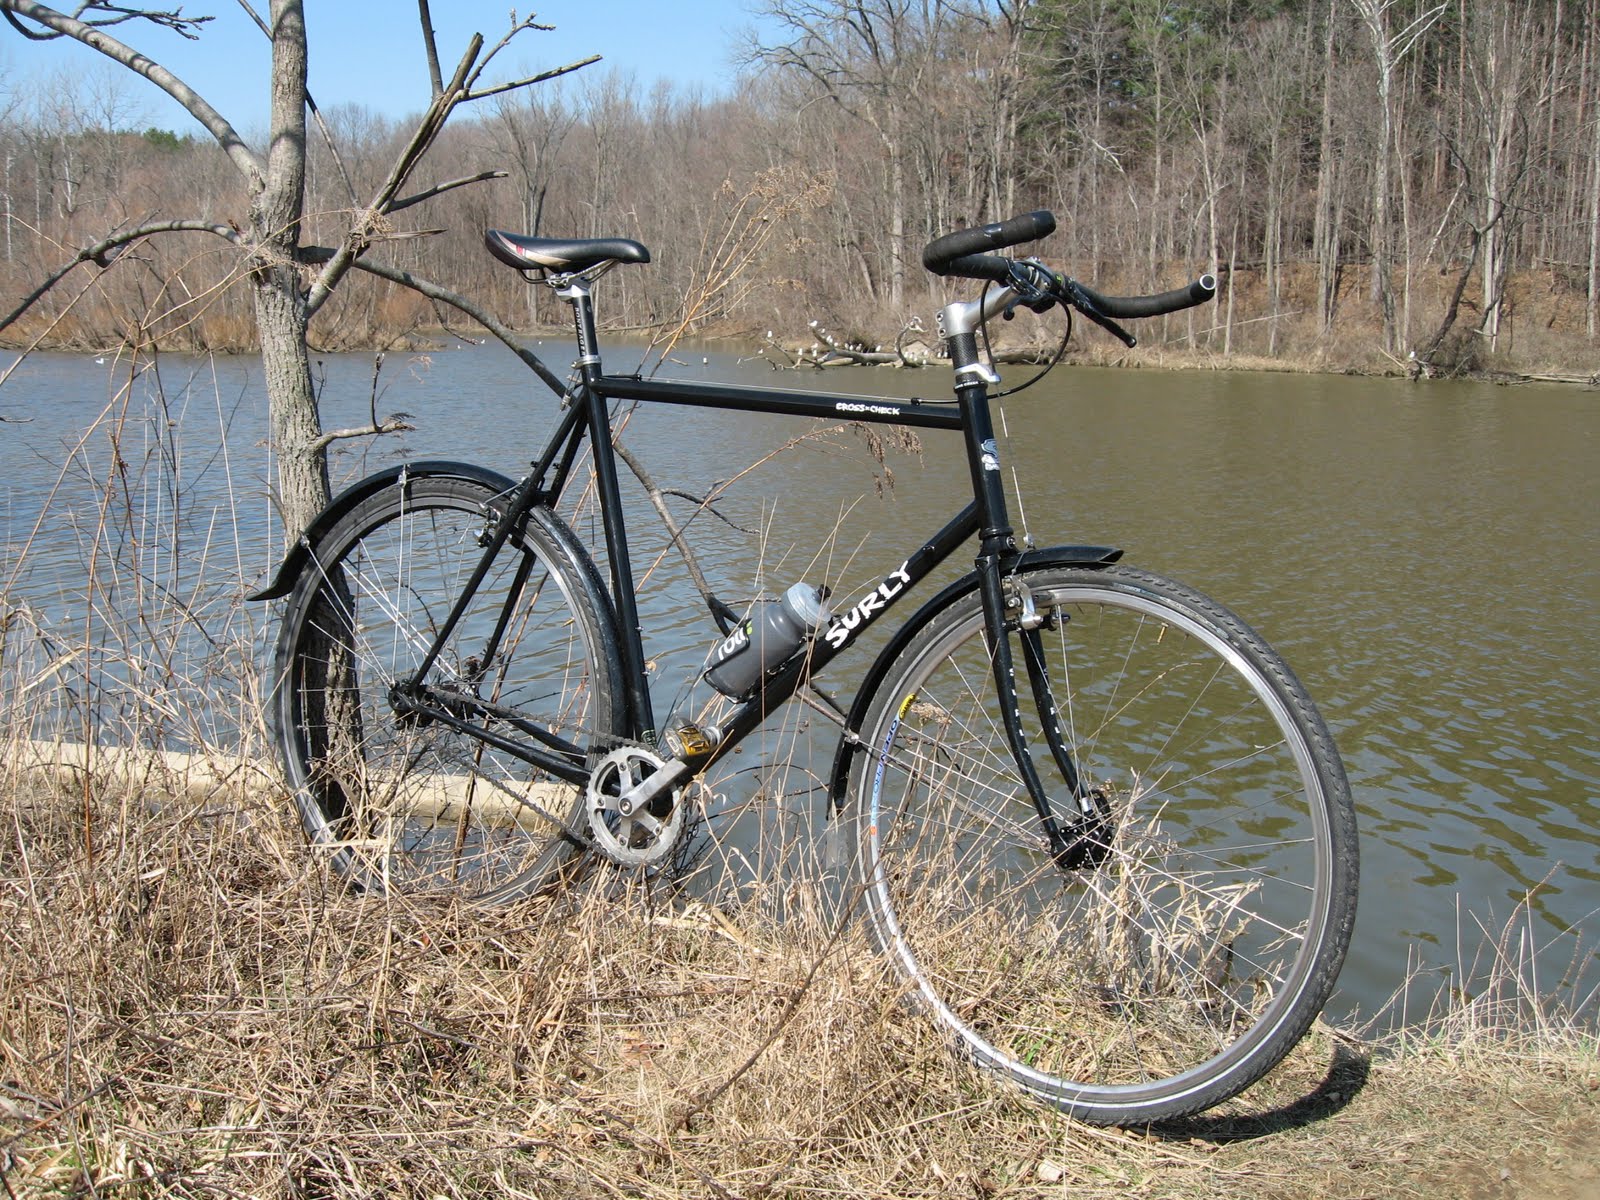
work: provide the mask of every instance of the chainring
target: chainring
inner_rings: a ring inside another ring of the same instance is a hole
[[[678,789],[668,789],[671,809],[665,816],[656,816],[645,805],[626,815],[620,809],[620,798],[664,765],[664,760],[643,746],[623,746],[605,755],[592,770],[585,794],[585,811],[595,849],[612,862],[629,867],[650,867],[666,859],[675,848],[685,829],[684,804]]]

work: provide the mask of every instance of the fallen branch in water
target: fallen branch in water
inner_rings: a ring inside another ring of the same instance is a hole
[[[885,349],[880,343],[869,347],[862,341],[842,338],[832,333],[816,319],[808,323],[816,339],[809,346],[795,347],[783,345],[770,330],[763,340],[763,356],[774,369],[827,368],[847,366],[891,366],[897,368],[917,368],[936,365],[947,361],[937,349],[926,342],[920,320],[914,318],[902,328],[892,349]],[[1036,347],[1006,347],[993,349],[992,361],[998,364],[1040,364],[1051,360],[1055,351]],[[768,351],[781,357],[782,362],[776,362]]]

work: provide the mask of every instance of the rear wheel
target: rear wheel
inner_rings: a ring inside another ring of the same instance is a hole
[[[1058,822],[1076,835],[1072,853],[1054,856],[1007,746],[978,596],[969,593],[934,617],[892,664],[862,730],[868,740],[855,776],[853,821],[861,882],[874,938],[909,984],[909,993],[974,1060],[1076,1116],[1108,1124],[1142,1123],[1199,1111],[1238,1093],[1277,1064],[1304,1034],[1332,990],[1353,925],[1357,886],[1356,834],[1348,786],[1331,737],[1300,684],[1277,656],[1234,615],[1180,585],[1129,569],[1058,569],[1021,576],[1041,625],[1033,651],[1050,684],[1063,756],[1080,777],[1075,788],[1059,767],[1024,668],[1028,636],[1013,634],[1023,725]]]
[[[581,769],[595,749],[609,747],[624,727],[616,642],[592,577],[553,514],[537,508],[504,546],[423,682],[420,697],[472,727],[467,730],[409,710],[405,689],[482,556],[484,534],[504,496],[481,481],[450,476],[400,480],[355,506],[321,539],[287,606],[277,648],[273,714],[277,742],[305,831],[360,887],[418,891],[457,891],[484,902],[506,902],[536,888],[587,842],[582,786],[473,736],[473,728],[536,746],[557,761]]]

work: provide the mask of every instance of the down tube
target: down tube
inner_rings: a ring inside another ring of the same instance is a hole
[[[859,636],[978,530],[979,518],[976,503],[969,503],[962,511],[850,607],[835,614],[822,634],[813,642],[809,653],[798,657],[764,682],[754,697],[733,711],[717,749],[694,769],[702,771],[730,752],[772,712],[790,699],[806,680],[819,675],[833,658],[854,643]]]

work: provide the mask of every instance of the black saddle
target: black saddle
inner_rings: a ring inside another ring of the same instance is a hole
[[[502,262],[522,270],[546,270],[558,273],[575,273],[604,264],[649,263],[652,258],[647,248],[637,241],[618,238],[596,239],[562,239],[525,236],[497,230],[488,230],[485,234],[485,243],[492,254]]]

